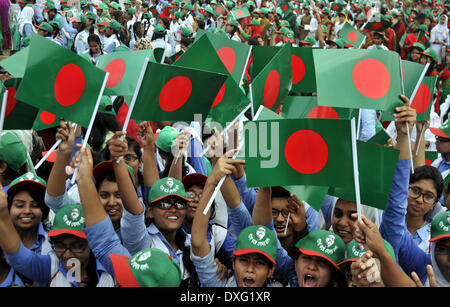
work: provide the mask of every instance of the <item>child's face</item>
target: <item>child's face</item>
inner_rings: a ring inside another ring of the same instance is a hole
[[[320,257],[316,256],[312,256],[301,254],[295,263],[295,267],[299,285],[301,287],[326,287],[331,279],[331,271],[328,265],[326,260]]]
[[[341,237],[347,245],[353,238],[352,229],[353,231],[353,226],[356,221],[356,219],[352,217],[352,213],[357,213],[356,203],[340,199],[336,203],[333,213],[332,221],[332,225],[334,233]]]
[[[41,221],[42,217],[42,212],[40,207],[37,201],[25,190],[23,190],[14,195],[10,211],[11,220],[16,227],[24,230],[31,229],[35,229]]]
[[[275,264],[270,268],[269,261],[266,257],[261,254],[257,253],[248,254],[239,256],[234,256],[233,261],[233,268],[238,288],[239,287],[260,287],[264,286],[266,279],[272,276],[276,266]]]
[[[450,257],[449,250],[450,252],[450,238],[447,237],[439,240],[436,242],[435,255],[435,259],[437,263],[437,265],[444,278],[448,281],[450,281],[450,261],[448,260]]]

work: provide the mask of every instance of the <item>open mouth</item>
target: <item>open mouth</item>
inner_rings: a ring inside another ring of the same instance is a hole
[[[24,217],[19,219],[21,223],[27,224],[32,222],[32,218],[28,217]]]
[[[350,232],[340,229],[336,229],[335,233],[342,237],[343,236],[353,235],[352,234],[352,232]]]
[[[317,287],[317,279],[313,276],[309,274],[306,274],[303,279],[302,287]]]
[[[286,226],[284,225],[278,225],[273,227],[275,228],[275,229],[277,233],[284,233]]]
[[[246,287],[251,287],[253,286],[255,282],[254,279],[250,278],[244,278],[243,281],[243,286]]]
[[[115,209],[109,209],[105,211],[110,215],[116,215],[119,211]]]
[[[178,217],[176,216],[168,216],[167,219],[173,221],[177,221],[178,219]]]

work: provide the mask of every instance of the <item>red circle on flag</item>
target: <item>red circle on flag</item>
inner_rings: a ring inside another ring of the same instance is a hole
[[[331,107],[327,106],[317,106],[310,110],[310,111],[307,116],[307,118],[322,118],[339,119],[339,116],[335,109]]]
[[[234,50],[230,47],[226,46],[227,47],[223,47],[218,50],[217,49],[217,53],[227,70],[230,74],[233,72],[236,62],[236,55]]]
[[[413,100],[411,104],[411,107],[415,109],[417,113],[422,113],[426,111],[427,110],[430,103],[431,95],[430,89],[427,85],[423,84],[420,84],[420,85]]]
[[[107,79],[106,86],[108,88],[113,88],[118,85],[121,81],[125,73],[126,69],[126,63],[123,59],[119,58],[117,58],[108,63],[104,69],[105,72],[109,72],[108,81]]]
[[[333,8],[334,11],[337,11],[339,7],[338,5],[334,5]]]
[[[382,23],[380,22],[376,22],[372,24],[371,28],[374,30],[380,29],[382,27]]]
[[[390,76],[389,71],[385,65],[380,61],[376,59],[368,58],[360,61],[354,66],[352,74],[352,78],[355,86],[358,91],[364,96],[371,99],[378,99],[384,97],[388,93],[390,86]]]
[[[213,108],[219,104],[222,100],[225,94],[225,83],[224,83],[218,93],[211,107],[212,108]]]
[[[243,11],[239,9],[239,10],[236,11],[236,15],[240,17],[244,16],[244,12]]]
[[[65,107],[68,107],[74,104],[80,99],[84,92],[85,86],[85,76],[83,71],[78,65],[74,64],[67,64],[59,70],[54,83],[54,92],[55,98],[59,104]]]
[[[13,87],[9,87],[7,88],[8,94],[5,113],[5,118],[9,117],[8,116],[13,110],[14,109],[17,102],[17,101],[15,98],[16,92],[17,92],[15,88]]]
[[[282,10],[285,11],[288,9],[288,6],[285,4],[282,5]]]
[[[53,123],[56,119],[56,115],[48,112],[46,111],[42,111],[40,114],[40,119],[44,124],[49,125]]]
[[[353,31],[348,32],[347,37],[349,41],[353,43],[357,41],[358,37],[357,33],[356,32],[352,30]]]
[[[223,12],[221,7],[217,7],[217,11],[219,14],[223,14],[221,13]]]
[[[432,165],[432,161],[429,159],[425,159],[425,164],[431,166]]]
[[[268,75],[265,82],[264,89],[264,95],[263,93],[264,101],[264,106],[267,108],[271,109],[275,104],[276,100],[277,100],[280,88],[280,78],[279,74],[276,70],[272,70]]]
[[[297,56],[292,54],[291,57],[292,73],[293,75],[292,84],[296,84],[302,80],[305,74],[306,70],[304,62],[302,61],[300,57]]]
[[[402,68],[402,78],[404,81],[405,72],[404,68]]]
[[[290,136],[285,143],[284,152],[287,163],[296,171],[303,174],[313,174],[322,170],[328,162],[328,148],[324,139],[315,131],[305,129],[297,131]]]
[[[159,104],[162,110],[166,112],[171,112],[176,110],[183,106],[186,103],[190,96],[192,91],[192,83],[190,79],[186,77],[182,76],[176,76],[168,81],[164,86],[161,91],[159,97]]]

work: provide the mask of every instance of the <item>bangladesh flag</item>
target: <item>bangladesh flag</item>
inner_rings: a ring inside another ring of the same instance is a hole
[[[40,131],[45,130],[50,128],[59,127],[60,125],[59,120],[58,120],[56,115],[47,111],[43,110],[39,110],[39,111],[34,121],[33,125],[33,129],[36,131]]]
[[[384,16],[378,13],[377,13],[372,15],[372,18],[368,18],[369,21],[367,23],[364,28],[365,29],[374,31],[378,31],[382,32],[386,30],[387,29],[392,27],[392,22],[389,20],[383,17]]]
[[[251,83],[253,103],[255,111],[261,104],[272,110],[277,110],[283,100],[288,94],[291,88],[292,80],[292,67],[290,53],[291,55],[291,48],[289,44],[282,46],[269,63],[253,78]],[[254,58],[253,63],[255,63],[259,60],[254,53]]]
[[[150,61],[155,61],[152,50],[148,49],[149,50],[139,50],[133,51],[115,52],[101,55],[98,62],[97,67],[109,73],[104,92],[104,95],[123,96],[128,96],[133,95],[138,81],[140,72],[143,66],[146,57],[148,57]]]
[[[394,174],[398,160],[399,150],[373,144],[367,142],[357,141],[359,175],[360,187],[360,198],[362,204],[380,209],[385,210],[388,200],[392,184]],[[356,202],[354,184],[354,180],[346,182],[347,187],[333,187],[329,189],[329,194],[349,201]]]
[[[238,85],[238,81],[232,78],[232,75],[235,71],[235,77],[240,79],[241,70],[235,68],[236,64],[236,52],[232,47],[224,46],[217,49],[212,43],[210,39],[213,35],[206,34],[196,39],[195,43],[184,53],[174,65],[182,67],[190,68],[219,73],[229,76],[218,92],[214,99],[209,112],[208,117],[205,121],[210,128],[215,127],[225,128],[227,122],[233,121],[250,102],[246,95]],[[234,46],[241,52],[240,56],[241,60],[244,60],[247,50],[243,50],[240,46]]]
[[[5,80],[2,90],[1,94],[2,100],[5,89],[8,91],[8,95],[6,105],[6,109],[4,122],[3,126],[3,130],[23,129],[27,130],[32,128],[35,118],[38,112],[38,109],[34,107],[22,102],[17,100],[16,97],[17,89],[20,85],[21,79],[14,78]]]
[[[355,49],[359,49],[365,39],[365,36],[347,22],[346,21],[342,29],[338,32],[338,36],[342,38],[345,42],[347,44],[351,44]]]
[[[373,143],[374,144],[383,146],[383,145],[387,144],[387,141],[391,138],[389,134],[387,133],[385,129],[382,129],[376,133],[373,137],[366,141],[369,143]]]
[[[437,75],[434,76],[428,76],[424,77],[411,103],[411,107],[415,109],[417,113],[417,121],[430,120],[430,114],[432,105],[435,86],[437,79]]]
[[[438,158],[439,154],[438,152],[434,151],[425,151],[425,163],[426,165],[430,165]],[[448,186],[448,185],[449,184],[445,185]]]
[[[401,61],[402,69],[402,75],[404,87],[404,92],[406,97],[410,98],[420,80],[421,76],[424,71],[426,66],[424,65],[413,62],[411,61],[403,60]]]
[[[68,50],[40,36],[31,36],[30,45],[30,54],[27,64],[26,71],[16,95],[16,99],[41,109],[48,110],[59,117],[63,117],[66,120],[74,122],[84,127],[88,126],[92,115],[95,108],[95,104],[100,93],[105,76],[105,72],[94,66],[88,61]]]
[[[224,7],[225,6],[220,5],[222,4],[217,4],[216,8],[213,10],[214,14],[216,17],[220,16],[226,11]]]
[[[139,120],[162,121],[160,120],[181,121],[187,121],[189,122],[194,120],[194,114],[201,114],[204,119],[209,111],[214,100],[227,77],[226,75],[207,71],[157,63],[149,62],[142,83],[141,89],[137,97],[131,116],[132,119]]]
[[[278,119],[276,120],[267,120],[249,121],[244,124],[246,174],[248,187],[276,186],[295,185],[338,186],[343,187],[349,183],[353,182],[353,170],[351,146],[351,130],[350,121],[331,119]]]
[[[381,50],[360,50],[350,49],[324,50],[317,49],[313,51],[316,75],[321,77],[316,79],[317,87],[318,105],[349,108],[359,108],[381,110],[387,111],[386,114],[393,114],[395,107],[400,106],[404,104],[400,97],[402,93],[402,83],[400,69],[400,57],[396,52]]]
[[[23,78],[25,71],[27,65],[26,64],[28,60],[29,51],[29,47],[26,47],[20,51],[6,58],[0,62],[0,66],[1,66],[9,73],[16,78]]]
[[[247,17],[251,16],[250,12],[249,12],[248,8],[244,7],[234,7],[231,11],[231,15],[237,20]]]
[[[341,2],[341,1],[337,2],[333,2],[330,4],[330,8],[334,11],[336,12],[340,12],[345,6],[346,4]]]
[[[283,117],[288,119],[311,118],[318,118],[341,119],[350,119],[354,117],[358,120],[359,109],[352,109],[335,107],[321,106],[317,105],[317,96],[287,96],[283,102],[282,113]]]
[[[291,92],[296,94],[305,93],[311,93],[316,92],[316,77],[314,65],[313,48],[297,47],[292,47],[291,50],[292,79],[292,87]]]

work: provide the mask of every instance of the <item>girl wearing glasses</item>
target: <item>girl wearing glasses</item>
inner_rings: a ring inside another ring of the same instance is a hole
[[[83,231],[85,219],[80,205],[73,205],[65,206],[55,215],[54,224],[48,234],[53,251],[47,255],[36,254],[24,246],[8,215],[6,195],[0,190],[0,245],[6,256],[6,259],[13,269],[28,278],[35,281],[41,286],[58,287],[109,287],[114,286],[114,280],[96,260],[87,243],[86,236]]]

